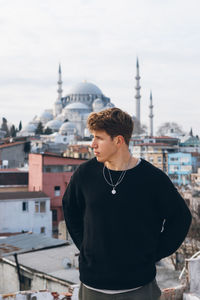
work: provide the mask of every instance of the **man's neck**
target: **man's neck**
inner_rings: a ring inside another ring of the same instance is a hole
[[[126,152],[118,153],[118,155],[112,158],[104,163],[107,168],[113,170],[119,171],[124,170],[126,170],[130,168],[130,165],[132,168],[132,162],[133,158],[130,152],[127,150]]]

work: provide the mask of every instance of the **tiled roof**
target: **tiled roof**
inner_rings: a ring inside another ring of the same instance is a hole
[[[151,147],[157,146],[161,146],[170,147],[172,146],[166,143],[141,143],[134,146],[153,146]]]
[[[24,142],[15,142],[13,143],[7,143],[0,145],[0,149],[4,148],[11,147],[22,144],[26,143]]]
[[[45,193],[38,191],[40,192],[23,192],[19,191],[21,192],[4,192],[0,193],[0,200],[7,200],[20,199],[24,199],[41,198],[49,198]]]
[[[11,172],[20,173],[25,171],[21,171],[17,168],[2,168],[4,169],[0,169],[0,173],[5,172],[9,172],[7,173]]]

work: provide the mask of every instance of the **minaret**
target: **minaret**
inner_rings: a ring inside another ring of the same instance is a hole
[[[152,136],[153,136],[153,107],[152,96],[152,92],[150,92],[150,103],[149,107],[150,111],[149,118],[149,135]]]
[[[62,77],[61,70],[61,66],[59,63],[59,69],[58,74],[59,72],[58,80],[57,84],[58,82],[58,91],[57,89],[58,95],[58,100],[61,100],[62,96],[62,91],[63,93],[62,86]]]
[[[61,70],[61,66],[59,63],[58,79],[58,87],[57,91],[58,93],[58,97],[54,104],[54,115],[55,117],[61,113],[62,111],[62,101],[61,101],[63,89],[62,91],[62,77]]]
[[[141,87],[140,86],[140,81],[139,68],[139,64],[138,59],[137,57],[136,68],[136,78],[135,76],[136,82],[136,88],[135,86],[136,92],[136,97],[135,95],[136,101],[136,117],[140,125],[141,122],[140,117],[140,101],[141,97],[140,92]]]

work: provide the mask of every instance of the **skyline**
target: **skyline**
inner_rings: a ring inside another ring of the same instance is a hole
[[[63,85],[63,97],[71,87],[84,80],[91,82],[98,86],[106,96],[111,98],[111,102],[135,116],[136,57],[139,57],[141,93],[141,122],[149,127],[149,117],[150,91],[152,91],[154,110],[154,133],[161,124],[168,121],[178,123],[187,133],[192,126],[194,134],[200,134],[200,120],[199,116],[200,106],[199,96],[200,60],[200,25],[198,13],[200,4],[197,0],[192,0],[189,5],[187,1],[169,0],[163,2],[156,0],[142,0],[138,3],[134,0],[104,1],[76,0],[72,2],[49,0],[41,1],[37,0],[28,2],[24,0],[10,1],[1,0],[0,25],[0,34],[1,38],[0,59],[1,64],[0,75],[0,118],[4,117],[17,126],[22,119],[23,127],[36,115],[40,115],[44,109],[51,109],[57,97],[58,66],[61,62]]]

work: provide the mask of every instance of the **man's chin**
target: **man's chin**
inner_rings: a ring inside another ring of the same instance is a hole
[[[100,156],[96,156],[97,161],[103,163],[104,163],[104,161]]]

